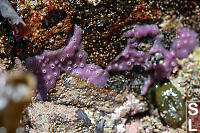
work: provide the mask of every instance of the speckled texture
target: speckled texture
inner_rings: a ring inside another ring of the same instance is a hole
[[[179,36],[179,38],[174,41],[172,47],[172,51],[174,51],[176,57],[180,59],[182,59],[188,57],[189,54],[193,51],[195,46],[197,46],[198,42],[199,41],[195,38],[197,38],[197,34],[193,31],[189,29],[185,28],[181,28],[180,30],[179,28],[177,33]]]
[[[152,83],[156,81],[167,77],[171,74],[172,70],[177,64],[176,58],[181,58],[179,59],[185,58],[192,52],[194,48],[198,43],[197,36],[195,32],[187,28],[182,28],[178,29],[177,34],[179,38],[173,41],[172,47],[169,51],[163,48],[161,44],[161,40],[164,36],[161,34],[159,34],[159,30],[157,26],[155,25],[150,25],[138,26],[138,25],[132,30],[130,30],[125,33],[126,37],[129,38],[127,42],[127,45],[123,51],[111,62],[110,62],[106,68],[106,70],[111,71],[118,71],[129,70],[133,69],[133,66],[138,65],[142,66],[145,70],[154,70],[154,72],[148,76],[148,78],[145,82],[144,86],[140,89],[142,94],[146,94],[148,90],[148,89],[152,84]],[[151,48],[149,48],[149,51],[145,52],[137,50],[139,45],[141,42],[142,38],[147,37],[149,36],[153,38],[154,39],[150,39],[153,41]],[[151,59],[153,55],[153,61],[152,63]]]
[[[0,6],[0,10],[1,14],[4,18],[10,18],[12,22],[13,26],[15,24],[23,23],[21,24],[26,25],[22,19],[21,19],[17,13],[13,8],[8,0],[1,0]]]
[[[150,1],[144,0],[101,0],[91,3],[92,0],[59,0],[61,1],[45,0],[38,1],[32,0],[9,0],[14,9],[30,29],[27,34],[20,34],[21,39],[17,40],[15,32],[12,26],[12,21],[5,19],[0,15],[0,71],[6,72],[11,69],[16,69],[14,57],[18,57],[22,62],[29,56],[41,55],[43,51],[49,50],[53,51],[65,47],[70,38],[73,34],[73,28],[75,24],[79,25],[83,31],[81,42],[84,50],[88,55],[87,64],[93,63],[104,68],[118,55],[124,50],[127,45],[127,39],[124,33],[133,29],[138,25],[157,25],[163,37],[160,41],[163,48],[169,51],[174,40],[179,40],[179,36],[176,33],[180,27],[189,28],[197,33],[197,38],[199,38],[200,32],[200,10],[198,0],[182,1],[164,0],[154,0]],[[155,72],[146,70],[140,66],[134,66],[134,69],[117,72],[109,72],[110,77],[105,88],[96,88],[93,84],[88,84],[88,80],[83,81],[81,78],[73,75],[67,75],[59,77],[55,82],[56,86],[48,90],[47,101],[43,102],[37,101],[34,96],[30,105],[24,110],[21,128],[24,132],[35,132],[44,130],[48,132],[66,132],[111,133],[115,132],[132,133],[137,132],[141,133],[148,132],[165,132],[169,133],[186,132],[185,122],[181,128],[174,129],[162,121],[156,107],[153,107],[152,102],[145,96],[140,96],[140,89],[143,85],[148,75]],[[168,77],[175,87],[183,94],[185,99],[190,100],[200,100],[199,79],[199,47],[196,48],[194,54],[183,60],[178,59],[177,66],[175,66]],[[118,120],[113,120],[111,114],[126,104],[128,95],[133,95],[135,101],[139,100],[138,104],[133,105],[139,107],[143,104],[149,104],[144,108],[144,112],[137,113],[133,115],[130,114],[132,111],[126,113],[125,117]],[[141,40],[136,49],[141,52],[148,52],[152,47],[152,37],[148,37]],[[157,64],[165,58],[162,54],[152,54],[145,63],[148,65]],[[23,33],[25,32],[20,28]]]
[[[105,86],[107,81],[108,73],[100,68],[99,66],[94,65],[90,64],[86,64],[86,62],[87,54],[83,51],[80,43],[81,39],[81,28],[75,25],[74,29],[74,33],[72,37],[70,39],[68,44],[62,49],[60,49],[56,51],[45,51],[40,55],[39,55],[32,57],[28,57],[25,61],[25,68],[21,68],[23,67],[18,59],[16,62],[17,63],[19,68],[23,69],[23,70],[26,69],[31,72],[32,72],[37,76],[38,84],[37,91],[38,89],[37,99],[41,100],[45,100],[46,98],[47,91],[53,87],[54,87],[56,80],[60,74],[60,72],[64,72],[68,74],[74,74],[79,76],[84,79],[88,79],[88,83],[93,83],[96,87],[100,87],[101,88]]]
[[[76,123],[75,111],[78,109],[73,107],[68,106],[56,105],[54,103],[50,102],[46,102],[44,103],[33,103],[32,106],[31,106],[27,108],[28,110],[27,114],[29,118],[29,121],[35,121],[30,124],[31,125],[26,125],[26,128],[31,132],[65,132],[66,130],[69,131],[73,131],[74,126],[71,125],[74,123]],[[28,121],[24,121],[27,122],[28,124]]]
[[[28,107],[29,112],[27,117],[29,117],[39,123],[31,123],[27,130],[34,130],[38,128],[48,131],[52,131],[54,129],[54,125],[58,125],[57,130],[62,128],[69,132],[83,132],[95,133],[96,132],[102,133],[102,131],[110,133],[114,132],[118,132],[121,130],[118,128],[122,123],[124,127],[127,120],[128,122],[128,115],[133,116],[138,113],[142,113],[148,110],[148,105],[146,101],[145,102],[143,97],[135,97],[133,93],[129,95],[127,90],[122,93],[116,90],[112,90],[94,89],[93,85],[89,85],[83,80],[79,77],[71,75],[67,75],[63,74],[57,82],[55,90],[48,94],[48,101],[43,104],[35,102],[32,103],[32,106]],[[48,127],[35,127],[35,125],[39,126],[41,123],[38,119],[43,117],[47,124],[45,125]],[[47,115],[51,114],[55,117],[61,117],[62,119],[56,120],[52,126],[50,119],[53,118]],[[62,126],[57,122],[62,121],[70,121],[67,125],[63,124]],[[122,108],[126,109],[127,106],[128,110],[122,114],[121,110]],[[60,115],[64,113],[69,117],[65,118]],[[48,110],[47,112],[41,114],[38,112]],[[53,112],[59,107],[60,112]],[[24,125],[29,124],[25,120]],[[71,130],[71,128],[75,128],[74,131]],[[133,113],[129,114],[129,112],[130,111]],[[67,126],[72,126],[70,128]],[[49,109],[51,106],[51,110]],[[40,114],[40,117],[38,115]]]
[[[184,94],[184,97],[191,100],[199,100],[200,98],[200,93],[199,89],[200,85],[200,72],[199,74],[200,66],[200,57],[199,59],[200,48],[198,47],[196,47],[194,51],[187,59],[179,60],[178,63],[179,64],[183,67],[182,69],[178,68],[174,69],[174,72],[178,73],[175,75],[171,75],[170,78],[171,81],[174,86],[183,94]]]
[[[165,78],[170,75],[173,68],[177,65],[176,61],[176,57],[181,59],[187,57],[192,51],[198,42],[196,38],[196,33],[191,30],[186,28],[180,29],[178,30],[179,39],[175,40],[173,44],[172,48],[169,52],[160,45],[160,41],[162,37],[157,26],[153,25],[136,26],[133,30],[127,31],[125,34],[128,39],[127,45],[125,49],[106,67],[106,70],[102,70],[99,66],[91,65],[86,64],[87,54],[83,51],[80,43],[81,39],[81,29],[75,25],[74,32],[73,36],[71,37],[67,46],[54,52],[52,51],[45,51],[41,55],[27,58],[25,62],[26,68],[29,71],[33,72],[37,76],[38,82],[38,92],[37,99],[45,100],[47,91],[52,88],[55,84],[56,80],[61,72],[63,71],[69,74],[71,73],[79,76],[84,79],[88,79],[88,82],[93,84],[97,87],[101,88],[105,86],[107,81],[108,73],[107,71],[115,71],[130,70],[136,65],[140,65],[146,70],[155,70],[148,78],[145,83],[141,90],[141,94],[146,94],[151,84],[155,81],[159,79]],[[153,37],[153,45],[148,52],[142,52],[137,49],[141,39],[148,36]],[[156,57],[158,53],[162,59],[157,59],[160,63],[150,63],[153,61],[149,61],[150,56],[155,54]],[[20,68],[20,62],[16,61]],[[130,39],[130,37],[134,37],[134,40]]]

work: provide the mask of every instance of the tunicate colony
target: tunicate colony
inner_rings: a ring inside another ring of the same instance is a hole
[[[178,38],[173,41],[172,47],[169,51],[163,48],[161,44],[161,40],[163,39],[163,35],[159,33],[158,25],[144,25],[140,26],[138,25],[133,29],[126,32],[125,35],[127,39],[127,44],[124,50],[112,61],[108,65],[104,71],[101,67],[91,64],[86,64],[87,53],[82,50],[81,43],[81,30],[76,24],[74,28],[74,33],[67,45],[63,48],[56,51],[44,51],[41,55],[37,55],[33,57],[28,57],[25,61],[25,68],[21,65],[19,60],[16,60],[16,62],[21,69],[30,71],[34,73],[37,77],[38,81],[38,85],[37,90],[38,90],[37,99],[42,100],[46,100],[46,95],[48,90],[54,87],[56,80],[59,76],[62,71],[68,74],[74,74],[79,76],[83,79],[88,79],[88,83],[92,83],[95,87],[102,88],[106,85],[107,80],[109,71],[120,71],[131,70],[135,65],[139,65],[147,71],[154,70],[148,77],[144,85],[141,89],[141,94],[146,94],[148,89],[154,81],[162,79],[169,76],[172,70],[177,64],[176,58],[182,59],[186,57],[193,51],[194,47],[198,44],[197,35],[195,32],[187,28],[179,28],[177,34]],[[153,42],[152,46],[149,50],[145,52],[137,50],[137,46],[139,45],[141,39],[146,37],[151,37]]]

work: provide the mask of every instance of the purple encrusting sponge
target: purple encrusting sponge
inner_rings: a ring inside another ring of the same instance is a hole
[[[163,35],[159,33],[159,28],[155,25],[148,25],[138,26],[138,25],[132,30],[130,30],[125,33],[126,37],[128,38],[127,42],[127,46],[125,48],[114,60],[109,63],[106,69],[108,71],[118,71],[131,70],[135,65],[139,65],[143,67],[146,71],[153,70],[155,70],[148,77],[148,78],[145,82],[143,87],[141,88],[141,92],[142,94],[146,94],[148,90],[148,89],[154,81],[164,79],[162,78],[168,77],[171,73],[173,69],[177,64],[176,58],[180,59],[185,58],[192,52],[194,48],[198,43],[198,41],[196,37],[197,35],[195,32],[187,28],[180,28],[177,33],[178,37],[180,38],[174,40],[171,50],[169,51],[163,48],[161,44],[161,40],[163,37]],[[138,46],[141,39],[148,36],[152,37],[153,42],[152,47],[149,51],[145,52],[137,50],[137,46]],[[154,59],[159,59],[157,63]],[[154,57],[152,61],[151,58]]]
[[[98,66],[90,64],[86,64],[86,62],[87,54],[82,50],[81,43],[81,29],[77,26],[75,24],[74,33],[66,47],[63,48],[56,51],[45,51],[40,55],[39,55],[32,57],[28,57],[25,61],[25,65],[27,70],[32,72],[37,76],[38,84],[37,91],[38,89],[37,98],[37,99],[41,100],[45,100],[46,98],[47,91],[55,86],[56,80],[59,76],[61,71],[62,72],[66,72],[68,74],[73,74],[78,75],[84,79],[88,79],[88,82],[93,84],[97,87],[102,87],[106,85],[108,75],[107,71],[105,71]]]
[[[159,31],[158,27],[155,25],[146,25],[142,26],[137,26],[132,30],[127,31],[125,34],[127,38],[132,38],[127,40],[127,45],[123,51],[112,61],[110,62],[106,68],[106,70],[111,71],[115,71],[130,70],[136,65],[140,65],[145,68],[146,68],[145,63],[145,61],[149,55],[149,52],[146,52],[138,51],[136,48],[138,45],[140,38],[147,37],[145,36],[150,36],[157,39],[154,43],[158,43],[156,42],[159,41],[160,38]]]
[[[179,36],[179,38],[175,40],[174,41],[172,45],[172,49],[171,49],[175,54],[176,57],[180,59],[186,58],[194,49],[194,47],[198,44],[198,40],[196,39],[197,37],[197,33],[194,32],[194,31],[187,28],[180,28],[177,33]]]
[[[128,39],[127,41],[127,45],[123,51],[112,61],[108,65],[105,70],[101,69],[98,65],[86,64],[87,54],[82,50],[81,43],[81,29],[75,25],[74,34],[71,38],[68,44],[63,48],[56,51],[45,51],[40,55],[30,57],[25,60],[25,68],[20,64],[20,60],[16,60],[16,64],[18,64],[19,69],[27,71],[32,71],[36,75],[38,80],[37,95],[37,99],[41,100],[45,100],[46,98],[47,91],[55,86],[56,79],[58,78],[61,72],[65,72],[68,74],[74,74],[79,76],[83,79],[87,79],[89,83],[93,84],[97,87],[101,88],[105,86],[107,81],[109,71],[120,71],[131,70],[135,65],[139,65],[147,71],[153,70],[145,82],[143,87],[141,88],[141,92],[143,95],[147,93],[148,89],[156,80],[160,80],[170,75],[173,69],[177,64],[176,58],[182,59],[187,57],[193,50],[196,45],[198,44],[197,35],[195,32],[187,28],[179,28],[177,34],[178,38],[173,41],[172,47],[169,51],[163,48],[161,44],[161,39],[163,39],[163,35],[159,33],[159,28],[155,25],[146,25],[140,26],[138,25],[132,30],[127,31],[125,34]],[[152,37],[152,46],[150,50],[145,52],[143,51],[139,51],[137,48],[141,40],[146,37]]]

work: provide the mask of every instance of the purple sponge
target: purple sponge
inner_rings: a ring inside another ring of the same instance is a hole
[[[160,43],[161,38],[162,40],[163,35],[159,33],[159,28],[155,25],[145,25],[143,26],[137,26],[132,30],[127,31],[125,34],[128,39],[126,48],[111,62],[109,64],[106,69],[108,71],[114,71],[131,70],[135,65],[139,65],[143,67],[146,71],[153,70],[155,70],[149,76],[141,90],[141,94],[146,94],[148,90],[148,89],[155,80],[159,80],[169,76],[171,72],[173,69],[177,64],[176,58],[181,58],[179,59],[185,58],[191,53],[198,42],[196,38],[197,34],[193,31],[187,28],[183,28],[179,29],[177,34],[179,35],[179,38],[174,41],[173,44],[172,49],[169,51],[163,48],[161,44]],[[148,36],[153,37],[152,41],[153,39],[152,47],[149,51],[145,52],[137,50],[137,45],[138,47],[140,41],[143,37],[147,37]]]
[[[145,68],[146,68],[145,61],[148,56],[149,56],[149,52],[147,52],[137,51],[136,48],[137,47],[139,42],[142,37],[150,36],[156,39],[158,39],[153,43],[157,43],[160,39],[160,36],[158,27],[155,25],[146,25],[142,26],[136,26],[135,29],[129,31],[125,33],[126,37],[130,39],[127,40],[127,45],[125,49],[111,62],[109,64],[106,69],[106,70],[111,71],[115,71],[130,70],[136,65],[140,65]]]
[[[185,58],[192,52],[194,48],[198,43],[197,38],[196,40],[197,34],[195,32],[187,28],[183,28],[179,29],[177,33],[179,36],[180,37],[173,42],[172,51],[174,51],[174,54],[175,52],[177,58],[181,59]]]
[[[104,70],[102,70],[99,66],[95,65],[93,65],[87,64],[86,66],[81,68],[81,67],[78,68],[73,70],[72,73],[73,74],[80,76],[83,79],[88,79],[89,83],[93,83],[95,86],[100,88],[106,85],[107,80],[108,76],[108,72]]]
[[[141,89],[141,93],[144,94],[146,94],[148,90],[148,89],[154,81],[163,79],[164,78],[170,76],[171,73],[173,69],[177,64],[176,58],[174,52],[170,51],[168,51],[161,46],[155,45],[157,46],[154,46],[153,50],[148,53],[149,55],[146,60],[147,61],[150,56],[153,55],[160,55],[164,58],[163,59],[159,61],[161,62],[155,64],[149,65],[146,66],[146,70],[154,70],[154,72],[149,75],[147,80],[146,80],[144,85]]]
[[[56,51],[44,51],[41,55],[33,56],[35,57],[30,57],[25,60],[26,69],[33,72],[37,77],[38,83],[38,90],[37,99],[41,100],[45,100],[46,98],[47,91],[55,86],[56,79],[60,76],[60,72],[65,72],[68,74],[75,74],[80,76],[84,79],[88,79],[89,83],[93,83],[96,87],[102,87],[106,85],[107,77],[108,77],[108,73],[100,68],[99,66],[86,64],[86,61],[87,55],[81,48],[80,42],[81,40],[81,29],[77,26],[75,26],[74,30],[74,34],[70,40],[66,47],[63,48]]]
[[[197,35],[195,32],[187,28],[179,28],[177,34],[179,37],[179,38],[174,40],[170,51],[165,50],[163,47],[158,48],[154,48],[153,52],[149,52],[149,54],[157,53],[161,53],[164,57],[164,60],[162,64],[158,64],[154,66],[150,66],[147,68],[148,70],[153,69],[154,71],[155,72],[150,75],[149,75],[147,80],[146,80],[144,85],[141,91],[142,94],[146,94],[148,90],[148,89],[155,80],[159,80],[169,76],[171,73],[173,69],[177,64],[176,58],[182,59],[187,57],[194,49],[194,47],[198,44]]]
[[[135,39],[139,39],[143,37],[145,37],[149,35],[154,37],[155,36],[159,33],[159,30],[157,26],[155,25],[144,25],[142,26],[136,25],[136,27],[132,30],[127,31],[125,34],[127,38],[134,37]]]
[[[109,64],[106,68],[106,70],[101,69],[98,65],[86,64],[87,54],[82,50],[80,42],[81,40],[81,29],[75,25],[74,34],[70,40],[66,47],[63,48],[56,51],[45,51],[40,55],[35,56],[27,58],[25,62],[27,70],[33,72],[37,76],[38,82],[38,91],[37,98],[40,100],[45,100],[46,98],[47,91],[53,87],[54,87],[56,80],[60,74],[60,72],[65,72],[68,74],[74,74],[79,76],[84,79],[88,79],[88,82],[94,84],[95,86],[100,88],[105,86],[107,81],[108,75],[108,71],[118,71],[131,70],[135,65],[139,65],[147,71],[154,70],[149,76],[141,90],[141,94],[146,94],[148,89],[154,81],[159,80],[163,78],[168,77],[173,69],[177,64],[176,58],[181,59],[187,57],[189,53],[191,53],[198,42],[196,38],[197,34],[193,31],[186,28],[182,28],[178,30],[178,34],[179,38],[174,40],[171,50],[169,51],[163,48],[160,44],[163,35],[159,33],[159,29],[156,25],[152,25],[136,26],[134,29],[127,32],[125,34],[128,39],[126,48],[112,61]],[[150,50],[146,52],[138,51],[137,48],[142,38],[146,37],[148,36],[152,37],[152,46]],[[18,60],[16,63],[19,64],[19,68],[24,69],[20,64]]]

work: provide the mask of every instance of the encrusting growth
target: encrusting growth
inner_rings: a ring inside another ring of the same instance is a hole
[[[41,55],[33,56],[35,57],[30,57],[25,60],[25,65],[27,70],[32,72],[37,76],[38,82],[38,89],[37,99],[44,100],[46,99],[46,95],[48,90],[54,87],[56,80],[59,76],[60,72],[64,72],[68,74],[73,74],[78,75],[84,79],[88,79],[88,83],[92,83],[97,87],[101,87],[105,85],[107,80],[108,75],[107,71],[105,71],[98,66],[90,64],[86,64],[87,53],[85,53],[82,49],[80,41],[81,41],[81,29],[77,26],[75,24],[74,33],[74,34],[69,41],[69,42],[66,47],[63,48],[56,51],[44,51]],[[19,60],[15,62],[22,68],[19,61]]]
[[[135,65],[139,65],[145,69],[146,71],[155,70],[148,77],[141,91],[142,94],[146,94],[148,89],[154,81],[162,79],[169,76],[171,73],[173,69],[177,64],[176,58],[182,59],[187,57],[193,50],[196,45],[198,44],[197,35],[195,32],[187,28],[180,28],[177,33],[177,34],[179,38],[175,39],[172,45],[172,47],[170,51],[169,51],[162,47],[161,42],[163,35],[159,33],[159,28],[155,25],[146,25],[142,26],[137,26],[132,30],[127,31],[125,34],[128,39],[126,48],[107,66],[106,70],[110,71],[114,71],[131,70]],[[141,42],[144,37],[151,37],[153,42],[152,46],[150,50],[146,52],[140,51],[137,50],[137,48]]]
[[[87,53],[82,50],[81,43],[81,29],[75,25],[74,34],[69,41],[67,45],[63,48],[56,51],[45,51],[40,55],[30,57],[25,60],[25,65],[27,70],[33,72],[37,76],[38,82],[38,91],[37,98],[41,100],[46,100],[46,95],[48,90],[54,87],[56,80],[60,74],[60,72],[64,72],[68,74],[74,74],[79,76],[83,79],[87,79],[89,83],[93,83],[95,87],[101,88],[105,86],[107,81],[109,71],[120,71],[131,70],[134,66],[139,65],[147,71],[153,70],[146,81],[141,89],[141,94],[146,94],[148,89],[153,82],[167,77],[171,74],[172,70],[177,64],[176,58],[182,59],[188,56],[192,52],[194,48],[198,43],[197,36],[195,32],[187,28],[180,28],[177,33],[178,38],[174,40],[171,50],[167,50],[161,46],[161,42],[163,35],[159,33],[158,25],[145,25],[141,26],[137,25],[134,29],[130,30],[125,33],[126,38],[128,38],[127,45],[123,51],[112,61],[108,65],[104,71],[101,67],[91,64],[86,64]],[[147,47],[145,51],[140,51],[138,47],[145,46],[145,44],[152,47]],[[19,61],[15,60],[19,68],[24,69],[21,65]],[[143,42],[144,40],[148,40],[148,42]]]

